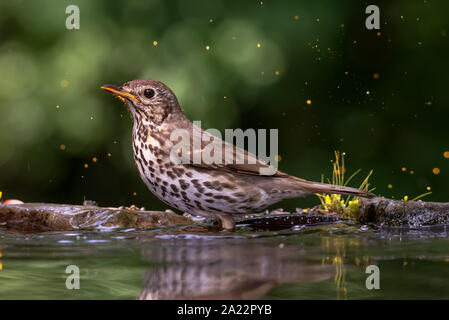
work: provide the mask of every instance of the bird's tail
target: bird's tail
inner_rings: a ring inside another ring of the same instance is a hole
[[[318,193],[335,194],[339,194],[355,196],[360,197],[375,197],[376,195],[368,191],[363,190],[344,186],[315,182],[303,180],[295,177],[295,179],[297,182],[298,188],[302,189],[308,193]]]

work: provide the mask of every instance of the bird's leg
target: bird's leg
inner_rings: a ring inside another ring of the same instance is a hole
[[[183,215],[185,217],[193,220],[195,217],[194,215],[193,215],[188,212],[184,212]]]
[[[234,219],[232,215],[226,214],[221,214],[217,215],[217,221],[219,226],[225,231],[233,231],[235,230],[235,226],[236,224]]]

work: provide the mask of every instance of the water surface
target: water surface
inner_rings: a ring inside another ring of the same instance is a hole
[[[27,235],[13,233],[0,230],[0,299],[211,299],[387,299],[445,299],[449,298],[449,239],[445,227],[417,231],[409,230],[379,230],[354,224],[338,223],[330,225],[312,226],[271,232],[263,231],[255,232],[240,228],[237,233],[198,232],[180,229],[137,231],[133,230],[56,232]],[[80,290],[67,290],[66,285],[66,268],[69,264],[80,267]],[[364,283],[369,274],[365,273],[367,265],[377,265],[380,270],[380,290],[368,290]]]

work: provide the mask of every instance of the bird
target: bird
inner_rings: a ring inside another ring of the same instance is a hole
[[[111,93],[122,101],[127,107],[133,120],[132,143],[134,159],[142,180],[153,194],[166,204],[192,216],[200,216],[218,223],[225,232],[235,230],[235,217],[262,211],[269,206],[280,201],[318,193],[344,194],[359,197],[371,197],[375,195],[367,191],[349,187],[309,181],[283,172],[244,149],[209,133],[190,121],[184,113],[176,96],[170,88],[160,81],[148,79],[137,79],[118,85],[104,84],[101,88]],[[219,149],[212,148],[212,154],[222,147],[221,161],[207,161],[206,153],[210,151],[211,143]],[[172,139],[174,133],[184,132],[189,135],[188,142],[177,149],[179,140]],[[199,145],[194,142],[199,135],[201,137]]]

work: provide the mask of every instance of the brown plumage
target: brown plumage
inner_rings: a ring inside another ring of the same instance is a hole
[[[243,149],[226,142],[195,126],[182,112],[175,94],[161,82],[150,80],[136,80],[125,83],[123,86],[105,85],[101,88],[111,92],[125,102],[133,118],[133,145],[134,157],[142,179],[150,190],[162,201],[185,212],[195,215],[220,218],[224,228],[231,230],[234,226],[233,215],[245,214],[261,210],[281,200],[295,198],[316,193],[335,193],[366,197],[373,196],[368,192],[353,188],[307,181],[280,171]],[[178,140],[173,139],[173,135],[179,131],[187,133],[191,142],[180,152]],[[213,156],[220,161],[204,161],[205,156]],[[201,143],[197,146],[193,142],[199,135]],[[221,154],[213,154],[221,148]],[[175,154],[177,161],[172,161]]]

